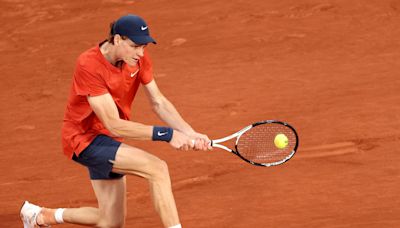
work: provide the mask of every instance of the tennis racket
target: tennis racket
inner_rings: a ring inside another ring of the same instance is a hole
[[[214,147],[226,150],[238,156],[245,161],[253,165],[270,167],[268,166],[274,166],[282,164],[292,158],[298,147],[298,136],[295,129],[287,123],[275,120],[268,120],[254,123],[229,136],[211,141],[211,146]],[[285,140],[283,145],[276,145],[275,140],[278,134],[282,137],[282,133]],[[229,148],[221,143],[228,141],[235,138],[236,139],[235,144]],[[287,137],[287,143],[285,137]]]

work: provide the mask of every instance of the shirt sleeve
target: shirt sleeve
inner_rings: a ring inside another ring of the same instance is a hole
[[[75,73],[73,79],[73,87],[77,95],[88,96],[96,96],[104,94],[108,92],[108,90],[106,84],[104,80],[99,73],[95,72],[90,72],[85,69],[81,66],[78,65],[75,71]]]
[[[139,63],[140,68],[139,73],[138,72],[142,84],[146,85],[146,84],[150,83],[153,79],[152,64],[149,56],[146,50],[145,49],[144,56],[140,59]]]

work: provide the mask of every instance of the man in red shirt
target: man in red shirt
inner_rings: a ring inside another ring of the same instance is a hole
[[[208,137],[195,131],[182,118],[171,103],[162,95],[153,77],[151,61],[145,48],[148,43],[156,43],[149,33],[149,28],[143,19],[135,15],[125,15],[112,24],[109,38],[97,46],[86,51],[78,57],[62,128],[62,142],[65,155],[88,168],[93,188],[98,201],[98,208],[85,207],[77,208],[60,208],[56,209],[42,208],[26,201],[21,210],[21,216],[25,228],[52,225],[60,223],[69,223],[102,227],[124,227],[126,214],[126,180],[125,173],[146,178],[149,182],[154,206],[161,219],[164,226],[176,228],[181,227],[171,187],[171,183],[166,163],[152,154],[135,147],[122,143],[124,137],[140,140],[167,141],[174,148],[184,150],[192,149],[203,150],[211,149]],[[150,126],[130,121],[131,105],[138,89],[142,83],[155,112],[169,127]]]

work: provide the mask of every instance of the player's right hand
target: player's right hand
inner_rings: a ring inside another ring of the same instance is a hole
[[[173,136],[170,142],[169,141],[170,145],[176,149],[188,151],[188,150],[193,148],[194,146],[191,139],[188,136],[177,130],[174,130],[173,132]]]

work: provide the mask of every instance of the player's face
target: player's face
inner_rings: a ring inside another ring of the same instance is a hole
[[[141,57],[143,57],[144,53],[144,50],[147,45],[140,45],[136,44],[129,39],[124,39],[126,40],[121,40],[121,44],[120,55],[121,60],[122,60],[127,64],[131,66],[135,66],[138,62]]]

